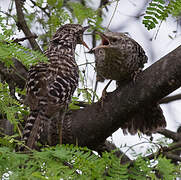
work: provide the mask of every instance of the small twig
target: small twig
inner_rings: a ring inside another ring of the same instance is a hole
[[[138,145],[145,144],[147,143],[150,144],[150,142],[144,141],[145,142],[140,142],[135,144],[131,146],[129,146],[129,148],[123,153],[125,154],[134,147]],[[159,146],[159,144],[152,142],[151,143],[157,146]]]
[[[110,20],[107,27],[106,26],[106,30],[108,30],[111,23],[116,12],[118,6],[119,0],[117,0],[115,9],[114,10]]]
[[[161,129],[163,130],[159,130],[157,131],[158,133],[163,135],[166,136],[166,137],[171,139],[175,141],[179,141],[178,133],[165,129]]]
[[[159,104],[166,104],[172,102],[172,101],[181,100],[181,94],[176,94],[178,95],[169,96],[164,98],[159,101]]]
[[[143,159],[147,160],[147,159],[151,160],[155,158],[156,157],[157,157],[162,154],[168,158],[176,161],[181,161],[181,157],[177,155],[169,153],[171,152],[169,151],[177,150],[175,149],[181,148],[181,142],[177,143],[172,145],[173,146],[167,147],[161,147],[158,151],[147,156],[143,157]],[[127,161],[126,163],[130,163],[130,165],[134,164],[135,160],[129,160],[131,161]]]
[[[78,101],[74,103],[76,105],[82,107],[86,107],[90,104],[88,104],[82,101]]]
[[[6,12],[0,10],[0,13],[2,13],[7,16],[10,17],[16,22],[16,19],[10,14]]]
[[[92,100],[93,104],[96,96],[96,93],[98,85],[98,81],[96,79],[95,87],[94,88],[94,92]]]
[[[33,4],[33,5],[38,7],[40,9],[49,17],[50,17],[50,15],[47,11],[46,13],[47,6],[43,8],[44,7],[39,6],[37,3],[32,0],[29,1]]]
[[[167,155],[165,153],[169,152],[176,149],[181,148],[181,142],[177,143],[172,145],[173,146],[168,147],[164,147],[160,149],[158,149],[160,150],[155,153],[153,153],[149,155],[144,157],[144,159],[149,159],[150,160],[155,158],[153,157],[156,157],[162,154]]]
[[[87,63],[80,64],[77,66],[81,66],[90,64],[94,64],[96,62],[85,62]]]
[[[38,37],[35,33],[34,35],[28,36],[21,38],[17,38],[12,41],[15,43],[16,43],[29,39],[33,38],[36,39]]]
[[[155,35],[154,39],[156,40],[156,39],[158,35],[158,33],[160,29],[161,25],[163,22],[163,20],[161,20],[161,21]]]

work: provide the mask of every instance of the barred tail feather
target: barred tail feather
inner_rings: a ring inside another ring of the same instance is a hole
[[[38,115],[38,111],[36,110],[32,110],[34,111],[31,111],[26,122],[25,127],[23,131],[23,135],[22,139],[26,141],[27,141],[28,137],[29,137],[34,124],[36,119]]]
[[[46,102],[45,100],[41,100],[39,104],[38,109],[36,110],[31,111],[26,123],[23,133],[23,138],[22,138],[25,142],[25,146],[21,147],[20,146],[20,151],[24,151],[26,148],[27,147],[31,149],[37,148],[36,147],[36,143],[40,138],[40,134],[41,134],[43,130],[44,122],[47,121],[48,117],[47,117],[45,112]]]

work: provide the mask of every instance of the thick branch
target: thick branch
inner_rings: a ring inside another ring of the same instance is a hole
[[[101,154],[106,151],[109,152],[114,151],[112,150],[116,151],[114,153],[117,157],[121,159],[120,162],[123,164],[129,161],[131,161],[128,156],[125,156],[127,155],[123,153],[120,149],[116,147],[116,145],[111,142],[110,142],[106,140],[105,143],[97,147],[99,148],[95,149],[99,154]]]
[[[145,159],[149,159],[150,160],[156,158],[154,157],[161,155],[159,154],[170,155],[172,154],[167,153],[174,150],[179,149],[181,148],[181,142],[177,142],[179,143],[173,144],[173,145],[169,147],[165,147],[162,149],[161,149],[157,152],[149,155],[145,157]],[[171,155],[174,156],[174,155],[175,154]]]
[[[9,68],[8,68],[3,64],[5,63],[0,62],[0,72],[1,80],[3,80],[7,82],[9,85],[11,90],[11,84],[13,88],[17,87],[21,89],[23,89],[25,85],[26,80],[28,71],[27,70],[25,66],[19,61],[15,58],[12,58],[13,64],[14,65]]]
[[[165,156],[169,159],[174,160],[172,161],[179,162],[177,161],[181,162],[181,157],[177,155],[173,154],[166,153]]]
[[[177,133],[166,129],[161,129],[163,130],[160,130],[157,132],[163,135],[168,138],[172,139],[177,142],[177,141],[181,140],[180,134]]]
[[[166,104],[174,101],[181,100],[181,94],[176,94],[178,95],[169,96],[164,98],[159,101],[160,104]]]
[[[29,41],[31,45],[34,50],[38,50],[38,51],[42,52],[39,46],[35,40],[33,36],[35,35],[30,31],[30,30],[25,20],[24,14],[22,8],[22,4],[21,0],[15,0],[16,9],[17,13],[17,18],[18,20],[17,25],[20,30],[21,28],[24,33],[26,35],[24,36],[31,37],[33,38],[29,38]]]
[[[69,117],[72,121],[71,128],[72,139],[65,140],[64,143],[75,143],[77,139],[79,145],[94,148],[105,141],[106,138],[108,137],[120,127],[124,126],[124,124],[129,118],[133,112],[137,111],[140,107],[144,107],[150,104],[155,103],[175,90],[181,86],[181,46],[176,49],[167,55],[138,75],[135,83],[131,82],[125,86],[120,89],[118,89],[108,95],[106,99],[102,108],[100,102],[93,104],[90,106],[79,110],[75,112]]]

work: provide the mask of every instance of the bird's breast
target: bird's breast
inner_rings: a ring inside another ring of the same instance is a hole
[[[78,84],[78,80],[79,76],[78,71],[78,67],[75,63],[70,61],[66,61],[66,59],[65,59],[60,62],[51,63],[50,68],[49,66],[50,75],[48,78],[48,92],[49,100],[51,104],[67,104],[69,103],[74,92]]]

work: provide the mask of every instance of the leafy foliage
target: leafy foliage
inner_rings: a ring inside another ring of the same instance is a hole
[[[24,116],[28,113],[27,112],[26,107],[22,105],[16,100],[10,96],[9,88],[7,83],[0,83],[0,113],[2,117],[7,119],[10,123],[14,125],[14,129],[15,131],[18,130],[19,132],[19,126],[18,128],[19,121],[22,121]]]
[[[181,12],[181,0],[175,0],[169,1],[169,2],[166,6],[166,1],[162,0],[152,0],[149,4],[149,5],[146,10],[146,15],[144,16],[143,23],[148,30],[155,28],[159,21],[162,21],[167,19],[170,14],[173,16],[177,17],[180,16]]]
[[[13,42],[12,38],[14,34],[13,33],[12,29],[10,29],[10,26],[4,24],[5,17],[0,16],[0,25],[2,33],[0,35],[0,61],[4,63],[5,63],[6,66],[9,67],[14,64],[13,63],[12,58],[16,58],[21,61],[24,65],[29,66],[38,62],[43,61],[47,61],[47,57],[46,57],[42,54],[40,52],[34,51],[30,49]]]
[[[89,25],[91,25],[95,28],[98,29],[102,29],[101,25],[100,25],[102,21],[102,18],[100,16],[98,11],[94,11],[92,8],[83,6],[81,3],[78,3],[70,2],[68,3],[71,8],[72,6],[73,12],[73,17],[76,17],[77,19],[79,24],[81,24],[86,20],[87,20]]]
[[[33,64],[37,63],[41,61],[46,62],[47,60],[47,59],[44,55],[39,52],[35,51],[29,49],[14,43],[12,42],[14,41],[10,40],[8,41],[7,39],[2,41],[0,41],[0,61],[4,62],[7,67],[13,66],[13,63],[12,58],[14,57],[21,61],[25,66],[29,66]],[[1,40],[2,40],[1,35],[0,36]]]
[[[21,154],[13,152],[10,148],[4,147],[0,147],[0,173],[1,179],[7,177],[8,179],[19,180],[28,179],[32,180],[39,179],[53,179],[57,180],[61,178],[66,179],[119,179],[134,179],[145,180],[148,178],[156,179],[155,172],[154,174],[155,169],[164,174],[163,175],[164,179],[168,179],[173,178],[173,173],[175,173],[176,169],[166,158],[159,157],[158,162],[155,166],[151,165],[150,161],[146,161],[139,157],[132,165],[128,164],[120,165],[120,159],[115,156],[113,152],[111,153],[103,153],[102,157],[93,153],[93,152],[85,147],[83,148],[71,145],[63,145],[49,148],[45,148],[40,152],[33,151],[31,154]]]
[[[177,177],[175,171],[176,173],[176,169],[172,163],[171,162],[170,164],[171,160],[167,159],[164,157],[159,157],[158,159],[158,163],[156,168],[160,173],[163,178],[163,179],[172,180],[172,179]]]

